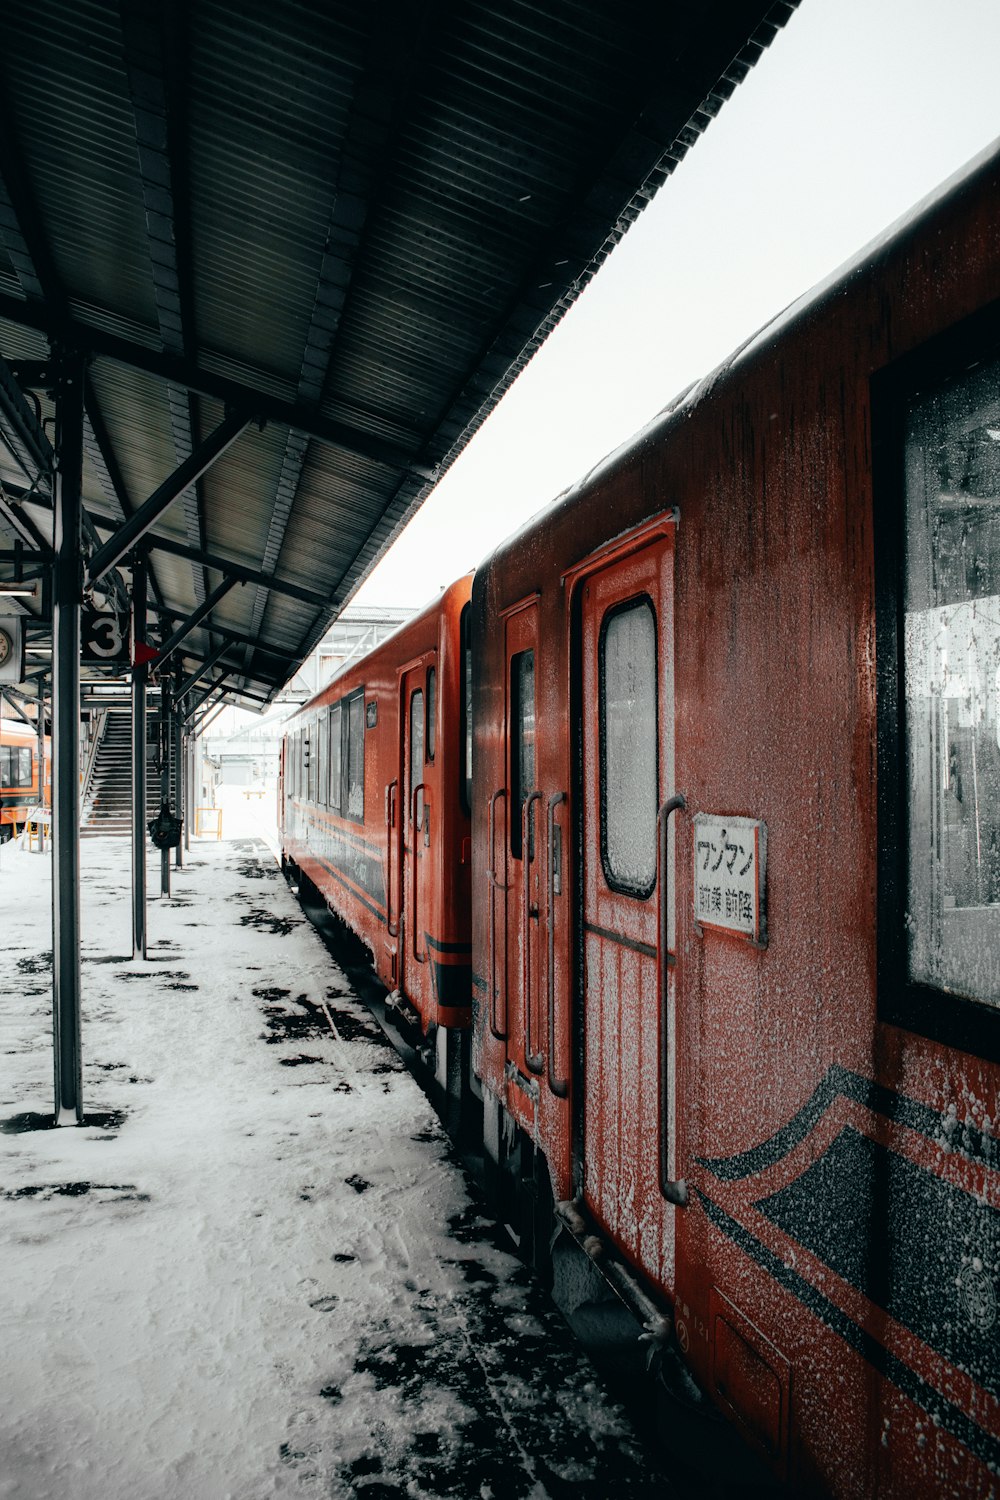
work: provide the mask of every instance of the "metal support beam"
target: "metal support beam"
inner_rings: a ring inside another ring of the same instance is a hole
[[[135,665],[132,672],[132,901],[133,957],[146,958],[146,881],[145,828],[146,800],[146,708],[147,670],[145,665]],[[146,628],[146,564],[140,560],[132,565],[132,630],[134,643],[144,641]]]
[[[226,578],[190,616],[185,620],[162,646],[154,664],[159,669],[180,643],[211,614],[216,605],[237,585],[238,580],[234,578]]]
[[[73,322],[69,328],[93,356],[103,357],[235,407],[254,412],[263,421],[292,427],[305,435],[388,468],[406,471],[428,482],[438,478],[438,468],[421,461],[422,436],[415,435],[413,449],[407,449],[339,421],[326,418],[307,403],[285,401],[267,392],[203,369],[194,360],[158,351],[91,325]],[[24,302],[9,293],[0,293],[0,317],[20,326],[48,333],[53,320],[45,306]]]
[[[182,715],[176,699],[171,724],[173,740],[173,761],[175,792],[175,811],[185,827],[187,822],[187,795]],[[175,851],[175,864],[178,869],[183,868],[183,839],[178,844]]]
[[[0,690],[0,698],[7,702],[21,720],[30,727],[34,727],[35,723],[23,710],[10,692]]]
[[[197,731],[200,737],[205,734],[209,725],[218,717],[226,706],[226,702],[218,702],[210,707],[203,716]]]
[[[176,696],[178,703],[182,704],[201,676],[212,669],[217,664],[228,648],[228,642],[224,640],[222,645],[196,668],[190,675],[181,682],[177,689]]]
[[[62,346],[56,352],[55,514],[53,588],[53,765],[52,788],[53,836],[53,998],[55,1123],[83,1122],[82,1067],[80,1036],[80,890],[79,867],[80,811],[79,751],[81,560],[84,359],[79,351]]]
[[[41,683],[39,683],[39,700],[37,713],[36,730],[37,739],[36,748],[38,767],[38,795],[37,806],[44,808],[46,804],[45,797],[45,741],[43,705],[41,699]],[[38,823],[38,845],[39,853],[44,853],[46,833],[44,819]]]
[[[87,586],[91,587],[123,558],[171,504],[234,443],[254,418],[241,413],[229,413],[214,431],[134,513],[116,533],[92,558],[87,575]]]
[[[191,723],[195,716],[199,714],[212,696],[227,683],[229,678],[233,676],[237,669],[229,667],[214,682],[208,686],[194,702],[187,715],[187,722]]]

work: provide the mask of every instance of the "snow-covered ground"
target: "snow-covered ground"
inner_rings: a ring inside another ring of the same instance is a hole
[[[131,958],[128,840],[102,838],[82,844],[84,1108],[104,1125],[17,1132],[17,1117],[52,1111],[50,857],[7,845],[0,852],[0,1241],[0,1495],[6,1500],[252,1500],[271,1495],[379,1500],[397,1496],[498,1500],[662,1495],[669,1493],[554,1313],[479,1217],[433,1112],[299,910],[268,848],[267,808],[237,793],[226,807],[223,841],[196,839],[168,899],[159,897],[159,857],[150,853],[147,962]]]

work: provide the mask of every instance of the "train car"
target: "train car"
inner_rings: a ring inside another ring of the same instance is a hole
[[[334,913],[367,945],[378,977],[400,1006],[411,1012],[432,1053],[433,1070],[454,1111],[461,1109],[468,1075],[468,1039],[471,1011],[469,718],[470,671],[466,637],[471,578],[463,578],[362,660],[348,664],[290,723],[283,747],[279,801],[284,865],[312,882]]]
[[[1000,1493],[1000,241],[1000,150],[992,149],[835,277],[786,312],[485,562],[475,576],[472,605],[474,1067],[484,1096],[484,1136],[501,1211],[541,1256],[553,1230],[598,1255],[639,1307],[661,1309],[690,1371],[780,1483],[805,1496],[994,1496]]]
[[[20,721],[2,718],[0,722],[0,843],[10,840],[25,820],[29,810],[43,802],[48,807],[51,801],[50,739],[44,738],[44,774],[42,782],[39,775],[38,738],[33,728]]]

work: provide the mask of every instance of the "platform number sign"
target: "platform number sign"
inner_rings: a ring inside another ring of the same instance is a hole
[[[129,663],[129,638],[127,618],[111,612],[101,612],[84,607],[81,613],[81,660],[90,663]]]

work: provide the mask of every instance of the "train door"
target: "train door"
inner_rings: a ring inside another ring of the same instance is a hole
[[[628,1258],[657,1278],[673,1279],[673,1215],[665,1208],[672,1089],[670,1039],[674,984],[667,952],[673,935],[672,839],[667,800],[673,790],[673,675],[672,600],[673,532],[592,573],[582,585],[580,671],[583,795],[581,799],[583,972],[581,1012],[584,1065],[579,1122],[582,1133],[582,1185],[587,1209]]]
[[[537,786],[537,612],[534,598],[505,616],[505,679],[506,766],[505,789],[495,795],[491,821],[493,871],[504,870],[506,879],[495,880],[491,898],[501,910],[492,914],[493,1032],[507,1037],[507,1055],[523,1077],[543,1071],[539,1028],[540,924],[539,888],[540,792]]]
[[[398,902],[400,988],[422,1011],[431,998],[425,936],[429,917],[427,905],[431,893],[430,860],[432,807],[427,775],[427,665],[423,663],[401,674],[401,759],[396,801],[401,836],[396,846],[399,852],[394,884],[401,897]]]

